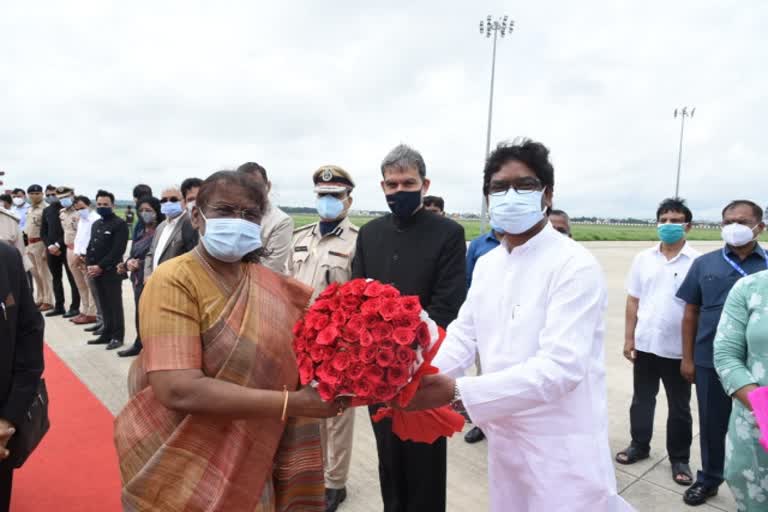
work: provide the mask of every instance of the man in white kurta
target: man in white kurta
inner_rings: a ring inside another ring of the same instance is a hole
[[[509,251],[503,243],[477,262],[469,295],[456,320],[450,325],[446,338],[433,364],[456,379],[456,388],[473,422],[487,434],[488,442],[491,509],[495,512],[581,511],[610,512],[633,510],[617,493],[615,475],[608,443],[605,372],[603,346],[603,316],[606,304],[606,291],[602,270],[593,256],[584,248],[548,225],[524,244]],[[483,368],[482,376],[463,376],[473,363],[478,352]]]

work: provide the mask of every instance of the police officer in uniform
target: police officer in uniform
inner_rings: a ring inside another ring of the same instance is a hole
[[[314,190],[317,196],[316,207],[320,218],[318,222],[296,229],[293,236],[292,245],[293,253],[290,268],[293,277],[314,288],[313,299],[329,285],[334,282],[344,283],[351,279],[351,267],[357,241],[358,227],[352,224],[347,215],[352,203],[351,193],[355,183],[346,171],[336,166],[323,166],[313,174]],[[346,497],[346,483],[351,461],[354,421],[354,409],[349,408],[340,416],[321,420],[321,436],[323,447],[326,495],[326,512],[333,512]]]
[[[25,255],[25,250],[23,238],[23,234],[20,227],[20,219],[10,211],[0,207],[0,241],[5,242],[14,247],[18,250],[24,261],[25,270],[28,270],[31,266],[29,261]]]
[[[32,264],[31,272],[34,281],[35,303],[41,312],[52,310],[54,303],[52,277],[46,260],[47,248],[41,237],[41,228],[43,220],[43,213],[48,204],[44,201],[43,188],[36,184],[28,187],[27,191],[31,205],[27,213],[27,219],[25,230],[28,241],[26,253]]]

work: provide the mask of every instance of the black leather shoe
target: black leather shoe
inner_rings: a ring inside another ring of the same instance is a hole
[[[70,309],[70,310],[63,314],[63,318],[73,318],[80,315],[80,311],[76,309]]]
[[[117,353],[119,357],[133,357],[139,355],[143,347],[134,344],[127,349],[118,351]]]
[[[84,331],[89,332],[94,332],[103,329],[103,324],[99,323],[94,324],[88,327],[84,328]]]
[[[683,500],[687,505],[696,506],[701,505],[706,503],[707,499],[716,496],[718,493],[718,487],[707,486],[702,483],[697,482],[684,492]]]
[[[106,350],[113,350],[123,346],[123,342],[118,340],[112,339],[108,344],[106,348]]]
[[[481,441],[485,439],[485,435],[479,427],[474,427],[469,431],[468,431],[464,438],[467,443],[473,444]]]
[[[52,317],[65,315],[65,310],[61,309],[54,309],[45,314],[46,317]]]
[[[325,489],[326,503],[326,512],[335,512],[341,503],[346,499],[347,495],[346,488],[340,489]]]
[[[88,341],[87,344],[90,345],[96,345],[107,344],[111,342],[107,339],[106,339],[99,337],[99,338],[92,340]]]

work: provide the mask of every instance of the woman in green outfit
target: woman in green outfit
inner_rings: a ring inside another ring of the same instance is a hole
[[[725,477],[736,501],[738,511],[758,512],[768,510],[768,454],[759,443],[760,434],[747,395],[755,388],[768,385],[768,271],[764,271],[739,279],[727,298],[714,343],[714,363],[726,393],[735,398],[730,420],[726,442]]]

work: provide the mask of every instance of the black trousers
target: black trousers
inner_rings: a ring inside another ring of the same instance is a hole
[[[666,448],[671,462],[689,463],[692,438],[692,419],[690,406],[691,394],[691,386],[680,374],[680,360],[660,357],[651,353],[637,351],[633,371],[634,390],[630,413],[632,445],[644,451],[650,450],[657,396],[661,382],[664,386],[668,403],[667,430]]]
[[[124,335],[125,331],[122,292],[122,285],[123,277],[114,272],[106,272],[100,276],[96,277],[94,280],[101,305],[104,326],[104,330],[101,339],[124,341]]]
[[[80,304],[80,296],[73,276],[67,263],[66,254],[67,248],[63,247],[59,256],[55,256],[49,253],[47,255],[47,263],[52,275],[52,279],[55,302],[55,309],[65,309],[65,298],[63,284],[63,271],[66,271],[67,278],[69,282],[72,295],[71,310],[79,310]]]
[[[445,438],[441,438],[433,444],[419,443],[400,440],[392,431],[392,423],[389,418],[377,423],[372,423],[376,439],[379,462],[379,474],[382,497],[384,504],[384,512],[446,512],[446,456],[447,444]],[[372,416],[380,406],[371,406],[368,410]]]
[[[8,512],[10,508],[10,503],[12,483],[13,471],[9,464],[0,462],[0,512]]]
[[[695,380],[697,397],[699,409],[700,443],[702,463],[702,470],[697,473],[697,481],[708,486],[719,486],[723,481],[725,450],[725,442],[732,406],[732,398],[725,393],[715,369],[697,366]]]
[[[143,291],[144,285],[143,283],[137,285],[134,282],[133,287],[135,307],[135,322],[136,336],[134,344],[139,347],[143,347],[141,340],[140,331],[140,327],[139,308],[140,298]]]

